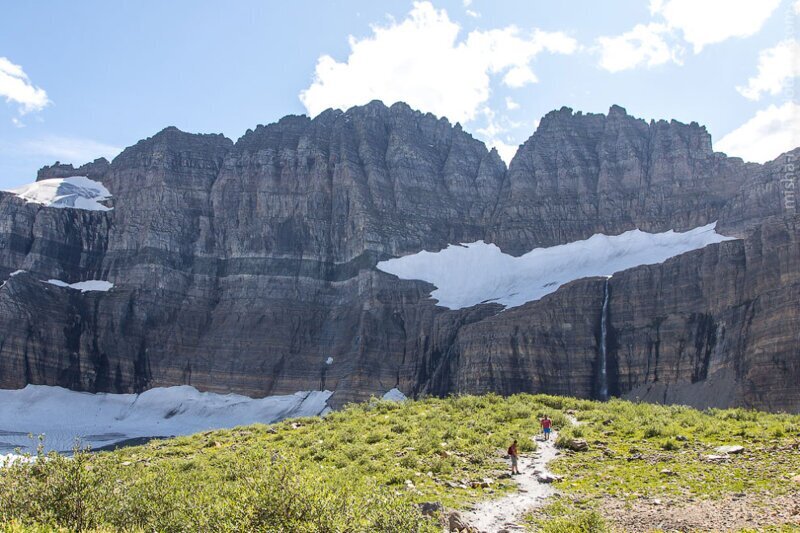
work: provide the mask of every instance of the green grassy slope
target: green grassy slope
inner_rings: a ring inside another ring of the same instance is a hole
[[[296,419],[268,427],[262,425],[203,433],[100,454],[78,454],[73,460],[55,457],[29,465],[17,464],[0,471],[0,529],[31,532],[41,528],[180,531],[442,531],[435,519],[421,516],[416,503],[441,502],[446,508],[462,508],[479,499],[499,496],[513,488],[509,481],[496,478],[507,469],[502,457],[512,438],[520,439],[522,453],[533,450],[539,416],[547,412],[562,431],[561,439],[584,438],[589,444],[588,452],[563,452],[550,468],[564,477],[556,485],[563,497],[547,509],[552,518],[545,522],[532,515],[528,525],[537,530],[603,529],[609,525],[595,512],[609,496],[622,501],[646,497],[685,497],[712,499],[743,491],[765,497],[800,494],[792,475],[800,472],[800,417],[738,410],[700,412],[692,409],[613,401],[604,403],[545,396],[518,395],[508,398],[490,395],[396,403],[376,402],[354,405],[321,419]],[[719,444],[742,444],[746,450],[721,461],[706,459]],[[471,485],[487,477],[494,479],[488,488]]]

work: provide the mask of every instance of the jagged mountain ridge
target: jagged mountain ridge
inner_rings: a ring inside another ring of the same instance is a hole
[[[748,239],[718,246],[747,248],[764,223],[785,236],[755,249],[752,261],[772,261],[770,254],[790,254],[776,265],[780,289],[797,288],[796,214],[783,212],[777,181],[781,162],[755,166],[711,151],[710,135],[700,125],[661,121],[648,124],[613,106],[608,115],[574,113],[566,107],[547,115],[507,168],[496,154],[449,121],[413,111],[406,105],[373,103],[344,112],[329,110],[314,118],[292,116],[248,132],[235,143],[219,135],[193,135],[170,128],[127,149],[110,164],[100,160],[76,171],[101,181],[113,194],[113,212],[45,209],[1,193],[0,274],[25,269],[0,289],[0,387],[18,387],[28,383],[57,384],[80,390],[134,391],[160,385],[189,384],[208,390],[258,396],[330,387],[339,403],[397,387],[408,393],[540,390],[585,396],[595,395],[601,289],[591,280],[576,282],[547,298],[497,316],[500,307],[491,304],[458,311],[443,310],[428,300],[429,284],[396,279],[373,268],[379,259],[483,239],[513,253],[585,238],[597,232],[614,234],[638,227],[651,231],[687,229],[719,219],[721,229]],[[622,332],[632,330],[623,361],[619,347],[609,352],[616,395],[672,384],[669,401],[695,401],[696,392],[674,393],[683,384],[708,382],[715,370],[736,372],[724,382],[737,392],[725,402],[799,410],[800,400],[792,383],[767,393],[744,386],[756,371],[759,384],[775,372],[749,344],[712,355],[684,353],[677,346],[695,341],[700,328],[719,330],[718,320],[676,317],[674,357],[653,352],[665,317],[715,316],[746,304],[722,291],[625,319],[613,306],[670,296],[662,284],[613,286],[610,326],[618,343]],[[116,284],[112,292],[82,294],[41,284],[48,277],[63,280],[106,279]],[[766,358],[798,377],[797,341],[790,335],[781,349]],[[749,263],[733,252],[725,262],[726,276],[735,281],[747,277]],[[680,256],[706,279],[710,249]],[[777,313],[788,331],[796,331],[797,309],[788,302],[789,313]],[[64,175],[74,170],[60,166],[40,170],[39,179]],[[769,289],[759,285],[750,299],[759,300]],[[520,340],[520,332],[532,327],[541,333]],[[707,367],[687,377],[680,367]],[[775,333],[765,326],[764,337],[751,342],[767,342]],[[653,365],[675,370],[652,372]]]

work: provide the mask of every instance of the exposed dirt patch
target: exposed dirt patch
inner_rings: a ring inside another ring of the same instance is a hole
[[[692,500],[680,502],[655,499],[643,499],[632,502],[627,502],[617,499],[606,500],[600,508],[601,512],[614,527],[624,531],[635,532],[645,532],[657,530],[670,531],[726,531],[744,529],[759,529],[771,526],[789,525],[800,527],[800,491],[794,494],[766,498],[746,495],[730,496],[716,500]]]

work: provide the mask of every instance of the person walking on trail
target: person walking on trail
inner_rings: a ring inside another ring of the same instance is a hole
[[[549,416],[545,414],[543,418],[540,420],[540,424],[543,430],[544,436],[544,440],[549,440],[552,425],[552,421],[547,417]]]
[[[517,440],[514,440],[510,447],[508,449],[508,454],[511,459],[511,475],[516,475],[520,474],[518,467],[518,455]]]

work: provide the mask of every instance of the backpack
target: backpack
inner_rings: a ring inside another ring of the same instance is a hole
[[[508,448],[507,453],[509,455],[514,455],[513,445]]]

